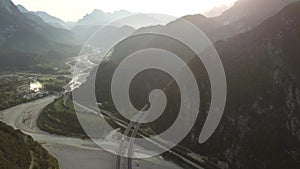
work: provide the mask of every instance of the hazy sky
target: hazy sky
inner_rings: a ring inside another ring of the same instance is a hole
[[[95,9],[99,9],[105,12],[111,12],[119,10],[127,10],[133,12],[153,13],[157,13],[166,14],[178,17],[185,15],[190,14],[202,13],[207,11],[216,6],[219,6],[223,4],[231,4],[237,0],[178,0],[116,0],[12,0],[16,5],[21,4],[29,10],[34,11],[45,11],[50,14],[66,21],[76,21],[81,18],[88,13],[90,13]]]

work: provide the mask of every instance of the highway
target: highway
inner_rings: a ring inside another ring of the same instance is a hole
[[[49,96],[38,100],[23,104],[1,111],[0,112],[0,120],[16,129],[20,130],[24,133],[31,136],[48,150],[50,154],[57,158],[61,169],[111,169],[115,168],[120,169],[122,158],[103,150],[91,140],[84,140],[76,138],[72,138],[50,134],[39,129],[37,125],[37,120],[39,115],[43,108],[53,101],[57,97],[53,96]],[[160,157],[153,157],[153,158],[134,160],[127,157],[125,167],[137,169],[179,169],[182,168],[169,161],[165,161]],[[127,128],[127,124],[116,119],[116,122],[121,126],[126,128],[125,135],[129,135],[131,130],[132,130],[130,137],[135,138],[139,130],[140,124],[131,122]],[[76,76],[72,82],[71,87],[75,88],[79,86],[85,78],[81,77],[81,74],[86,75],[87,72],[79,72],[78,76]],[[114,149],[118,150],[123,148],[118,141],[109,141],[102,144],[107,144]],[[86,62],[88,56],[84,56],[76,58],[82,62]],[[129,150],[128,153],[136,154],[147,153],[142,151],[138,153]],[[89,69],[93,64],[89,62],[85,68]],[[134,140],[130,139],[129,147],[133,145]],[[71,70],[75,68],[69,63],[68,64]],[[157,143],[150,139],[146,139],[152,143]],[[187,158],[186,161],[192,163]],[[177,156],[181,157],[178,153]],[[111,112],[105,112],[108,114]],[[87,109],[89,108],[83,107]]]
[[[116,156],[100,148],[94,143],[90,140],[84,140],[80,139],[54,135],[48,133],[40,130],[37,126],[36,121],[40,113],[43,108],[54,100],[56,96],[50,96],[35,101],[23,104],[1,111],[0,112],[0,120],[16,129],[20,129],[22,132],[31,136],[37,141],[42,144],[44,148],[48,150],[50,154],[57,158],[61,169],[111,169],[115,168],[115,162]],[[138,160],[134,160],[134,169],[179,169],[181,168],[171,162],[163,160],[159,158],[152,158],[150,159]],[[106,144],[111,144],[112,147],[118,148],[116,143],[110,142]]]
[[[135,138],[137,135],[141,125],[141,123],[133,122],[145,118],[142,113],[141,116],[134,117],[138,120],[131,121],[128,126],[125,130],[123,134],[124,135],[122,139],[121,138],[122,141],[119,147],[118,154],[120,155],[124,152],[128,152],[128,157],[132,157],[134,153],[134,149],[133,146],[135,139]],[[128,158],[120,156],[117,156],[116,163],[116,169],[132,169],[132,158]],[[170,150],[169,153],[171,153],[176,156],[182,159],[183,161],[192,166],[199,169],[204,169],[203,167],[187,158],[177,153]],[[154,140],[147,138],[146,140],[153,144],[162,148],[165,149],[165,147],[161,144],[157,142]],[[125,139],[126,137],[124,136],[130,137],[130,138],[127,145],[125,144],[124,144],[126,140]],[[144,111],[145,108],[146,110],[147,104],[146,106],[140,111]],[[130,135],[130,133],[131,129],[132,131]],[[123,166],[126,168],[121,168]],[[126,149],[127,147],[127,151],[125,151]],[[121,162],[125,162],[125,164],[123,163]],[[123,160],[121,159],[124,158]]]

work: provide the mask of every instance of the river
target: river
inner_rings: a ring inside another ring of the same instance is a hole
[[[37,126],[37,119],[43,108],[54,100],[56,96],[50,96],[27,103],[22,104],[2,111],[0,111],[0,120],[16,129],[20,130],[24,133],[31,136],[48,150],[50,154],[57,158],[61,169],[115,169],[115,164],[116,156],[110,153],[105,151],[97,146],[91,141],[54,135],[40,130]],[[181,168],[169,161],[165,161],[159,157],[153,157],[153,158],[137,160],[133,160],[133,169],[179,169]],[[93,63],[88,63],[85,70],[75,76],[70,84],[74,84],[73,88],[80,86],[85,80],[81,74],[87,74],[86,70],[90,69],[94,66]],[[86,63],[88,56],[82,56],[75,59]],[[111,146],[114,146],[113,142]]]

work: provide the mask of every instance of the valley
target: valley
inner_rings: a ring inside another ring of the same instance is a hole
[[[36,121],[40,113],[45,106],[52,102],[55,98],[54,96],[50,96],[45,98],[28,103],[23,104],[0,112],[0,116],[3,122],[17,129],[19,129],[26,134],[31,136],[40,143],[55,157],[58,159],[59,164],[62,169],[82,169],[83,165],[85,167],[96,168],[100,166],[104,169],[109,169],[114,168],[115,156],[101,149],[97,146],[90,140],[84,140],[80,139],[54,135],[48,133],[40,130],[37,126]],[[132,168],[146,168],[150,168],[154,166],[159,169],[164,169],[168,168],[173,169],[180,168],[171,162],[166,162],[159,158],[153,158],[148,163],[147,159],[143,160],[134,161],[134,164],[139,163],[139,167],[135,166]]]
[[[152,15],[124,10],[110,12],[95,7],[76,21],[66,21],[45,11],[35,10],[30,5],[14,4],[17,0],[0,0],[0,165],[1,169],[162,169],[298,169],[300,165],[300,59],[300,0],[238,0],[234,3],[214,7],[206,16],[200,13],[194,14],[190,11],[178,19],[160,14]],[[71,15],[73,4],[69,5],[63,12]],[[187,131],[181,139],[175,140],[182,131]],[[168,5],[174,11],[183,8],[175,6]],[[172,128],[176,121],[182,121],[177,128]],[[169,53],[170,57],[160,56],[160,52]],[[162,112],[154,120],[151,116],[158,112]],[[58,2],[48,0],[49,7]],[[191,34],[195,28],[201,36]],[[216,77],[221,71],[226,77]],[[197,6],[211,3],[202,1]],[[193,27],[185,27],[184,21]],[[160,149],[167,151],[155,154]],[[175,56],[181,66],[174,61]],[[137,73],[132,73],[138,69],[142,69]],[[205,134],[206,140],[200,139]],[[191,72],[188,77],[186,70]]]

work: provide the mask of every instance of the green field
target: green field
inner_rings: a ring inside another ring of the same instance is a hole
[[[43,85],[44,89],[44,90],[48,91],[57,92],[61,92],[65,91],[65,86],[72,80],[69,78],[64,76],[48,75],[45,75],[38,77],[37,80],[38,81]]]
[[[50,133],[64,136],[81,138],[82,139],[88,139],[90,135],[94,138],[99,138],[103,136],[107,132],[103,125],[104,121],[102,117],[86,112],[76,113],[72,103],[69,99],[64,106],[64,97],[59,98],[55,99],[55,101],[44,108],[38,119],[38,127],[42,130],[46,131]],[[86,124],[90,125],[89,136],[85,132],[81,126],[77,116],[80,116],[80,120]]]
[[[80,125],[75,112],[73,108],[67,107],[63,104],[63,98],[58,98],[52,103],[47,106],[40,115],[37,122],[40,129],[48,132],[54,134],[72,137],[87,138],[87,136]]]

